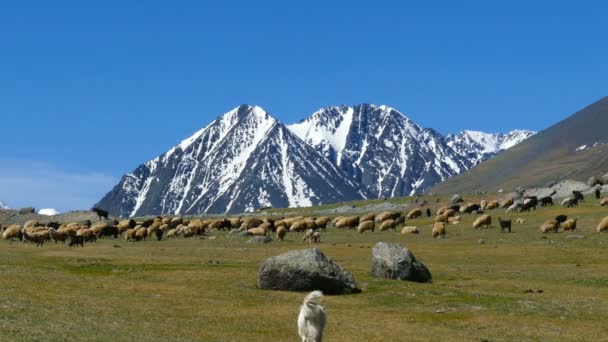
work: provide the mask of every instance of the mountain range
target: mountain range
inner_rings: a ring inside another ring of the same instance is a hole
[[[468,131],[453,135],[444,136],[435,130],[421,127],[392,107],[363,104],[355,106],[339,106],[323,108],[300,122],[287,126],[258,106],[242,105],[218,117],[208,125],[165,153],[137,167],[134,171],[123,176],[121,180],[96,206],[104,208],[118,216],[137,216],[163,214],[235,213],[253,211],[262,207],[298,207],[359,199],[404,196],[423,192],[436,184],[462,172],[533,135],[531,131],[515,131],[504,134],[490,134]]]

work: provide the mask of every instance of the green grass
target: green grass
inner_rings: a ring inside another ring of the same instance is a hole
[[[430,219],[414,221],[422,231],[419,236],[403,236],[394,232],[359,234],[353,231],[332,230],[322,234],[321,250],[354,275],[363,292],[359,294],[325,297],[328,314],[327,341],[482,341],[542,340],[583,341],[606,339],[606,309],[608,305],[608,234],[594,233],[596,224],[607,212],[595,204],[589,203],[581,207],[567,210],[557,207],[514,216],[525,218],[527,223],[515,226],[512,234],[500,234],[497,228],[476,231],[470,227],[474,217],[465,215],[462,224],[448,227],[447,239],[433,240],[430,236]],[[222,233],[213,233],[216,239],[182,239],[129,243],[123,240],[99,240],[80,249],[52,243],[40,248],[0,240],[0,341],[63,341],[67,340],[126,341],[297,341],[295,319],[304,294],[261,290],[256,287],[258,266],[266,258],[289,250],[307,248],[299,234],[288,234],[287,241],[258,246],[245,243],[246,239]],[[434,281],[431,285],[371,278],[371,248],[378,241],[396,242],[408,247],[431,269]],[[563,212],[579,219],[581,239],[568,239],[569,232],[542,236],[538,228],[543,221]],[[544,293],[525,293],[530,288]],[[495,211],[492,217],[507,216]]]

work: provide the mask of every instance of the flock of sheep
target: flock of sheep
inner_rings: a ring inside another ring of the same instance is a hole
[[[210,219],[175,217],[160,217],[137,221],[133,219],[101,221],[102,218],[107,218],[107,212],[97,208],[93,209],[100,217],[100,221],[94,224],[90,221],[79,223],[60,224],[55,222],[44,224],[34,220],[26,222],[23,226],[15,225],[4,227],[0,224],[0,231],[4,240],[18,239],[26,243],[32,243],[41,246],[47,241],[68,242],[70,246],[82,246],[86,243],[95,242],[98,238],[122,236],[125,240],[135,242],[155,238],[160,241],[163,237],[169,238],[203,236],[210,230],[224,230],[245,235],[258,236],[267,236],[273,232],[278,240],[282,241],[288,233],[304,233],[302,240],[311,243],[318,243],[321,239],[320,232],[329,228],[346,229],[355,229],[360,233],[401,229],[401,234],[416,234],[420,232],[417,226],[408,224],[424,216],[431,217],[431,209],[415,208],[406,213],[392,212],[371,213],[363,215],[340,216],[332,218],[327,216],[317,217],[298,216],[278,219],[251,217],[238,217],[219,219]],[[456,204],[442,207],[437,210],[432,228],[432,238],[443,238],[446,234],[446,225],[459,225],[463,214],[478,214],[472,225],[475,229],[492,226],[492,216],[485,212],[501,208],[505,209],[506,214],[536,210],[537,206],[553,206],[553,200],[551,196],[540,198],[520,195],[518,199],[511,197],[501,201],[490,201],[482,200],[478,203]],[[544,233],[556,232],[561,228],[565,231],[573,231],[577,229],[577,221],[562,214],[543,223],[540,230]],[[562,200],[563,207],[572,207],[585,200],[581,192],[573,191],[573,196]],[[501,232],[511,232],[512,220],[498,217]],[[608,217],[604,217],[596,228],[598,232],[608,231]],[[599,205],[608,206],[608,199],[602,199]],[[524,219],[518,218],[516,223],[524,223]]]

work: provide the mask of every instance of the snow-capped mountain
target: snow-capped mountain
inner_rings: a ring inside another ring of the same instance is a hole
[[[360,190],[357,184],[314,149],[306,144],[282,124],[259,107],[243,105],[219,117],[210,124],[164,154],[142,165],[122,178],[119,184],[96,205],[120,216],[136,216],[162,214],[230,213],[251,211],[266,206],[293,207],[308,206],[324,203],[365,198],[365,192]]]
[[[130,216],[169,214],[230,213],[252,211],[262,207],[296,207],[367,198],[405,196],[420,193],[440,182],[469,169],[476,164],[532,135],[527,131],[515,131],[502,136],[469,131],[446,137],[431,129],[422,128],[395,109],[385,106],[363,104],[356,106],[343,106],[323,108],[298,124],[286,126],[257,106],[243,105],[224,114],[167,152],[141,165],[125,176],[96,206],[109,210],[113,215]]]
[[[325,156],[375,197],[385,197],[404,196],[422,192],[436,183],[451,177],[471,167],[471,162],[451,149],[442,135],[432,129],[423,129],[410,119],[391,107],[363,104],[355,106],[343,106],[323,108],[301,122],[288,126],[294,133]]]
[[[0,210],[6,210],[10,209],[4,202],[0,201]]]
[[[535,134],[535,132],[527,130],[516,130],[506,133],[496,133],[492,134],[476,131],[466,130],[456,134],[450,134],[446,136],[447,143],[454,151],[472,162],[472,166],[476,165],[483,161],[493,157],[500,152],[516,145]]]

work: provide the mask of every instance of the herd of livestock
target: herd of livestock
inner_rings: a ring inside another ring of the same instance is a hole
[[[369,213],[364,215],[308,217],[302,216],[275,219],[271,217],[262,218],[256,217],[210,218],[160,217],[138,220],[133,219],[117,220],[109,220],[107,211],[96,208],[92,210],[99,215],[99,223],[94,223],[90,221],[62,224],[51,222],[44,224],[35,220],[28,221],[23,225],[0,226],[0,231],[4,240],[17,240],[41,246],[48,241],[67,243],[71,246],[83,246],[100,238],[116,238],[121,237],[130,242],[142,241],[152,238],[158,239],[182,237],[187,238],[206,235],[210,231],[228,231],[244,235],[259,236],[275,235],[277,240],[283,240],[289,232],[303,233],[303,240],[313,244],[321,241],[320,232],[329,228],[344,229],[355,229],[360,233],[401,229],[401,234],[419,234],[419,228],[412,224],[424,216],[432,217],[431,208],[416,207],[406,213],[396,212]],[[462,203],[461,199],[450,205],[439,208],[436,212],[432,229],[432,236],[441,238],[446,235],[446,226],[460,224],[463,214],[477,215],[472,226],[476,229],[492,226],[492,216],[486,212],[501,208],[505,210],[506,214],[536,210],[537,206],[554,206],[552,196],[539,198],[535,196],[522,196],[509,197],[501,201],[497,200],[491,201],[482,200],[478,203]],[[542,233],[558,232],[560,228],[565,231],[577,230],[577,221],[562,214],[541,224]],[[576,206],[585,199],[581,192],[573,191],[572,196],[565,199],[560,203],[567,208]],[[513,220],[498,218],[500,232],[511,232]],[[608,217],[602,219],[597,228],[598,233],[608,231]],[[608,199],[600,199],[600,206],[608,206]],[[515,223],[524,223],[524,219],[518,218]]]

